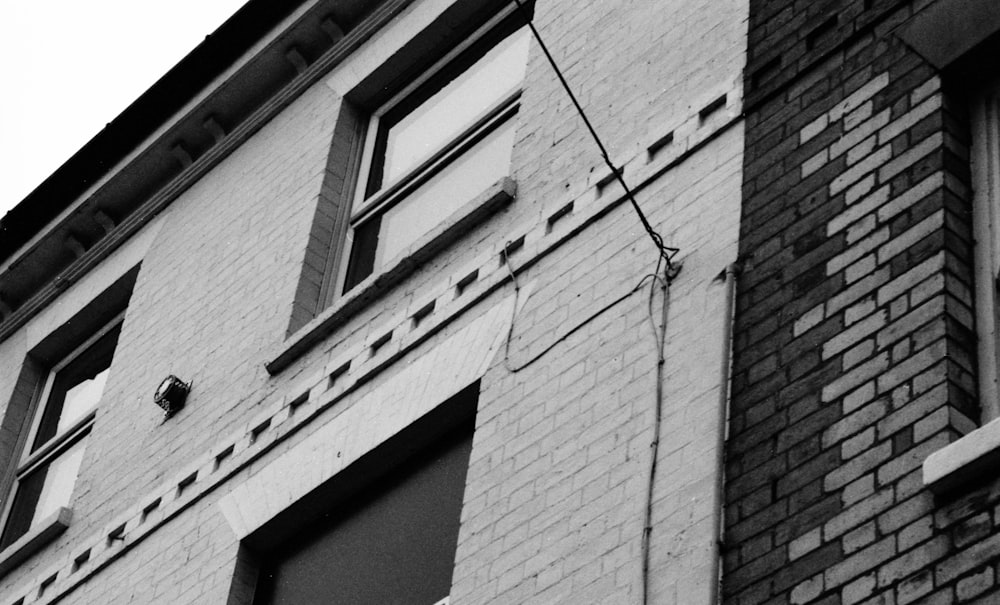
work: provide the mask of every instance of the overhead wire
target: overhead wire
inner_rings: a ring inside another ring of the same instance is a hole
[[[554,59],[548,48],[534,24],[532,16],[521,0],[514,0],[520,13],[539,45],[561,84],[598,147],[605,163],[620,184],[646,232],[656,247],[659,254],[663,259],[669,272],[672,268],[672,259],[679,252],[678,248],[666,246],[661,235],[654,230],[635,198],[634,194],[624,179],[623,171],[614,165],[610,158],[606,148]]]
[[[646,281],[650,280],[649,296],[647,302],[647,314],[656,348],[656,372],[655,403],[649,466],[645,493],[641,539],[641,604],[646,605],[649,601],[650,589],[649,585],[653,504],[663,410],[663,387],[666,362],[665,350],[670,294],[670,285],[679,268],[676,264],[673,272],[668,271],[661,277],[660,270],[664,262],[662,257],[658,258],[656,267],[652,273],[644,275],[633,288],[603,306],[557,338],[542,350],[527,360],[517,365],[512,364],[510,357],[510,344],[512,340],[515,320],[520,300],[520,284],[509,258],[508,249],[511,242],[506,242],[502,253],[504,262],[514,287],[515,292],[504,352],[504,366],[510,373],[517,373],[534,364],[559,344],[600,316],[641,290]],[[657,326],[653,308],[657,283],[660,287],[662,299],[660,322]]]
[[[666,362],[665,352],[670,291],[670,285],[681,268],[672,260],[679,252],[678,248],[666,246],[661,235],[655,231],[636,200],[633,192],[624,179],[623,171],[613,164],[606,148],[565,78],[533,22],[532,16],[520,0],[513,0],[566,93],[599,149],[605,163],[621,186],[647,234],[657,249],[658,257],[655,272],[643,277],[635,287],[603,306],[523,363],[515,366],[510,362],[510,347],[519,303],[520,286],[508,255],[509,241],[503,248],[503,259],[515,289],[513,309],[505,344],[504,363],[509,372],[516,373],[533,364],[570,336],[598,317],[639,291],[647,279],[652,278],[647,305],[648,316],[656,346],[656,376],[655,403],[649,469],[641,534],[641,560],[640,603],[647,605],[650,597],[650,563],[653,503],[662,418],[664,377]],[[659,326],[654,317],[653,307],[657,283],[662,293],[662,306]]]
[[[636,285],[624,294],[619,296],[576,324],[574,327],[562,334],[551,342],[542,350],[525,361],[515,365],[510,360],[510,346],[513,336],[514,325],[520,298],[520,284],[509,258],[507,249],[511,242],[507,242],[502,252],[505,265],[514,286],[514,297],[511,321],[509,322],[507,338],[505,340],[504,363],[506,369],[512,373],[517,373],[534,364],[562,342],[594,320],[642,289],[645,282],[649,279],[663,279],[658,276],[659,269],[663,262],[662,258],[658,259],[656,271],[642,277]]]

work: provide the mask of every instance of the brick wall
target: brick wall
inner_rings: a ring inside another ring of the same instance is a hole
[[[513,293],[498,251],[505,241],[524,235],[524,247],[510,258],[524,287],[510,354],[514,365],[557,343],[537,363],[511,374],[498,354],[484,375],[453,588],[453,603],[556,602],[628,602],[639,597],[642,522],[655,398],[656,355],[645,288],[590,320],[586,319],[629,291],[655,267],[656,251],[616,184],[602,182],[608,172],[538,49],[532,50],[513,162],[518,194],[512,205],[440,253],[273,377],[263,367],[284,344],[330,152],[339,99],[323,81],[310,88],[165,209],[135,285],[109,383],[84,458],[70,530],[0,581],[0,605],[24,596],[24,603],[246,603],[245,594],[230,590],[245,579],[240,544],[219,502],[268,475],[267,466],[330,427],[374,441],[396,430],[401,414],[386,402],[370,404],[372,392]],[[654,225],[668,244],[680,247],[684,269],[671,288],[664,379],[664,415],[654,501],[651,587],[655,603],[707,603],[712,586],[714,454],[724,326],[728,318],[722,272],[735,259],[742,161],[741,74],[745,41],[744,3],[670,1],[669,6],[622,2],[561,3],[538,0],[537,23]],[[158,381],[170,372],[194,383],[186,409],[165,423],[150,399]],[[330,370],[347,357],[364,362],[347,375],[350,391],[331,385]],[[412,327],[411,314],[429,299],[438,304],[423,333]],[[366,356],[370,342],[392,329],[386,357]],[[463,299],[456,293],[455,282],[477,267],[480,275]],[[304,411],[292,416],[289,403],[305,395]],[[555,222],[549,217],[572,202],[573,210]],[[106,539],[123,522],[124,541]],[[236,446],[224,463],[216,462],[229,443]],[[316,468],[304,468],[287,482],[302,480]],[[272,423],[258,436],[251,435],[264,419]],[[39,586],[54,575],[56,581],[39,596]],[[649,149],[670,132],[674,142]],[[162,500],[148,515],[141,511],[158,497]],[[178,481],[197,476],[183,492]],[[720,97],[723,105],[701,111]]]
[[[282,300],[290,300],[300,251],[324,164],[333,119],[323,111],[331,102],[329,89],[317,85],[184,194],[162,215],[142,264],[115,355],[113,377],[108,381],[74,493],[74,522],[60,539],[0,581],[0,594],[15,596],[17,586],[46,575],[48,568],[81,551],[93,534],[103,532],[113,520],[145,497],[164,479],[219,439],[220,435],[258,411],[259,399],[275,386],[268,384],[263,366],[268,344],[283,335],[288,319]],[[166,424],[151,399],[158,382],[171,373],[196,384],[184,413]],[[18,351],[13,363],[22,364],[25,351]]]
[[[921,2],[791,2],[752,2],[747,80],[747,139],[740,249],[744,266],[737,303],[732,406],[727,469],[725,596],[731,603],[925,603],[994,602],[994,567],[1000,558],[993,535],[990,488],[937,498],[924,488],[920,466],[927,456],[976,427],[979,415],[976,398],[967,117],[961,99],[940,75],[892,34]]]
[[[458,603],[545,602],[632,602],[639,598],[640,540],[655,390],[656,354],[644,288],[560,343],[537,362],[518,373],[510,373],[499,358],[485,377],[467,489],[453,595]],[[717,371],[726,312],[724,283],[716,278],[725,265],[734,226],[739,134],[733,131],[704,152],[712,157],[731,157],[714,170],[696,169],[675,182],[655,185],[649,199],[678,199],[654,211],[652,219],[677,234],[691,227],[700,234],[671,293],[663,424],[654,510],[652,602],[706,603],[711,582],[711,505],[719,381]],[[525,276],[535,282],[531,298],[516,319],[510,363],[516,367],[526,363],[581,319],[631,289],[652,267],[648,241],[634,238],[636,220],[630,209],[621,207]],[[589,233],[600,234],[602,245],[595,249]]]

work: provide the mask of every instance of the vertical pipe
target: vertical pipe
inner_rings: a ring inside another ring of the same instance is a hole
[[[720,379],[716,449],[716,480],[713,493],[713,505],[715,509],[712,527],[713,547],[712,567],[710,576],[712,580],[710,596],[710,603],[716,604],[720,603],[720,597],[722,576],[721,571],[723,528],[725,471],[725,449],[728,415],[732,341],[732,327],[734,319],[734,302],[736,286],[736,278],[739,272],[739,266],[733,262],[725,269],[725,293],[721,351],[719,366]]]

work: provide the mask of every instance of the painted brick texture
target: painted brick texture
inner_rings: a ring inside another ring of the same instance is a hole
[[[512,375],[499,358],[485,378],[464,509],[453,600],[468,603],[543,602],[632,602],[638,598],[640,519],[647,471],[656,359],[645,288],[557,346],[548,356]],[[686,189],[689,202],[668,204],[651,215],[664,224],[693,226],[703,237],[671,292],[663,428],[654,508],[653,603],[702,603],[708,598],[711,551],[711,488],[718,391],[718,378],[705,370],[718,364],[724,315],[724,283],[714,279],[726,249],[710,242],[727,240],[734,216],[731,196],[735,194],[738,159],[734,156],[712,172],[697,170],[690,178],[657,186],[651,195],[668,199]],[[626,292],[653,267],[633,264],[649,243],[629,237],[636,227],[630,210],[623,208],[597,224],[601,233],[620,233],[596,249],[584,236],[537,269],[539,280],[551,275],[562,287],[540,286],[516,319],[510,364],[519,366],[561,335],[574,317],[589,316],[603,301]],[[706,150],[714,156],[738,148],[735,132]]]
[[[731,419],[727,456],[726,548],[724,586],[725,602],[854,604],[993,602],[997,597],[990,487],[941,498],[923,488],[920,466],[928,455],[957,439],[978,421],[973,303],[967,113],[953,86],[892,34],[921,2],[803,2],[751,1],[747,80],[747,128],[740,252],[744,267],[737,302]]]
[[[331,148],[342,100],[322,81],[297,98],[162,212],[132,296],[107,391],[88,443],[68,531],[0,581],[0,605],[24,597],[23,603],[220,603],[248,605],[253,566],[221,508],[226,497],[271,476],[266,467],[316,435],[336,434],[360,451],[397,430],[404,413],[384,401],[362,410],[358,403],[514,294],[498,252],[504,241],[524,234],[524,249],[511,255],[523,292],[510,347],[510,363],[526,361],[643,280],[656,267],[656,251],[616,184],[598,185],[608,171],[537,47],[532,49],[513,157],[516,200],[360,311],[274,377],[263,366],[314,310],[294,307],[298,290],[317,287],[319,260],[308,257],[309,239],[331,231],[316,222],[318,200],[330,194]],[[664,412],[653,504],[651,603],[708,604],[713,584],[717,414],[726,322],[724,270],[736,259],[743,163],[742,81],[747,9],[743,1],[598,2],[570,3],[537,0],[536,22],[649,217],[668,245],[680,246],[683,269],[671,287],[664,373]],[[657,357],[645,287],[585,324],[524,370],[511,374],[498,352],[483,379],[451,596],[453,605],[532,602],[603,603],[632,602],[639,598],[642,521],[650,449]],[[194,383],[185,411],[165,422],[150,400],[157,383],[170,372]],[[331,462],[325,459],[277,481],[305,483]],[[413,314],[431,299],[437,304],[424,329],[414,327]],[[258,513],[282,506],[277,498],[244,505]],[[455,283],[475,269],[479,277],[460,295]],[[347,358],[353,367],[338,383],[331,375]],[[756,366],[754,376],[771,373],[776,355]],[[549,216],[572,201],[573,211],[550,225]],[[386,348],[370,353],[371,342],[392,331]],[[649,150],[669,132],[674,143]],[[147,515],[141,510],[158,497],[162,503]],[[107,539],[124,522],[123,540]],[[716,111],[701,111],[721,97]]]

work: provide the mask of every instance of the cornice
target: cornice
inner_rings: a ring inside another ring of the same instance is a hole
[[[23,249],[0,272],[0,341],[5,339],[131,237],[197,181],[407,6],[413,0],[386,0],[346,31],[331,17],[338,1],[318,2],[213,89],[201,101],[185,108],[185,113],[134,154],[75,206],[51,223],[38,238]]]

